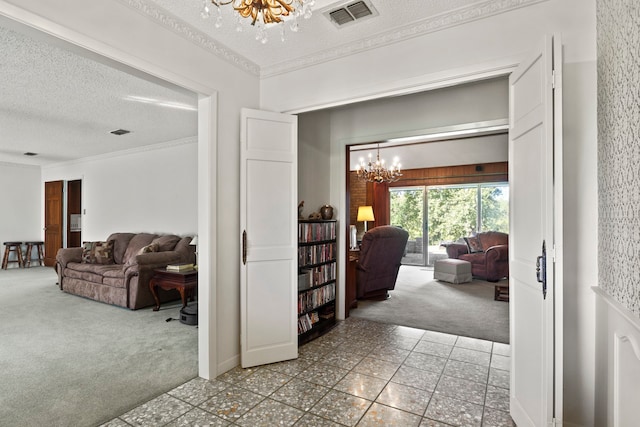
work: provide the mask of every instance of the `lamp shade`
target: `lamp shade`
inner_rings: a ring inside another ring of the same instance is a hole
[[[357,221],[373,221],[375,220],[373,211],[372,206],[359,206],[358,208]]]
[[[198,237],[199,236],[195,235],[194,236],[189,244],[191,246],[197,246],[198,244]]]

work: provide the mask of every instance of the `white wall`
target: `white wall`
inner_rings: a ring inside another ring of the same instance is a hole
[[[330,198],[329,189],[330,147],[328,143],[330,136],[330,115],[326,110],[299,115],[298,122],[298,198],[299,202],[304,201],[303,213],[305,218],[312,212],[319,212],[319,208],[329,202]],[[336,216],[337,212],[333,211]]]
[[[197,141],[194,137],[189,141],[171,144],[157,144],[144,149],[113,153],[108,155],[42,167],[42,181],[82,179],[82,240],[104,240],[113,232],[143,232],[185,235],[194,235],[197,231]]]
[[[595,58],[595,44],[591,42],[595,35],[594,0],[550,0],[538,4],[462,25],[416,37],[400,43],[370,49],[354,55],[333,60],[324,64],[274,76],[263,79],[260,87],[262,108],[278,111],[310,111],[324,106],[350,103],[354,100],[376,98],[382,95],[421,91],[425,87],[436,87],[450,85],[458,79],[464,80],[471,73],[481,70],[487,73],[504,73],[504,69],[518,63],[540,40],[544,34],[561,33],[566,47],[565,59],[570,62],[584,61]],[[282,87],[295,87],[296,91],[288,91],[286,96],[282,95]]]
[[[550,0],[529,7],[412,39],[402,43],[370,50],[325,64],[264,79],[261,85],[261,102],[263,107],[285,111],[307,111],[319,107],[343,104],[356,100],[375,98],[381,95],[411,92],[425,88],[451,85],[474,74],[506,73],[549,34],[560,34],[563,40],[566,89],[563,105],[567,115],[564,122],[565,194],[565,218],[569,224],[565,232],[564,251],[568,265],[565,294],[565,365],[564,422],[568,425],[594,425],[594,322],[595,312],[594,299],[585,292],[597,280],[596,253],[597,249],[596,146],[595,114],[596,94],[594,74],[596,56],[595,35],[595,0]],[[338,219],[344,222],[346,214],[339,209],[345,201],[344,178],[345,163],[344,144],[360,142],[365,136],[352,137],[350,141],[332,133],[331,165],[330,169],[331,203],[340,213]],[[340,128],[354,130],[370,125],[369,133],[386,132],[380,120],[360,120],[356,117],[342,117]],[[286,98],[277,93],[286,84],[299,88],[312,87],[308,90],[299,89]],[[340,272],[339,283],[344,283],[344,272]]]
[[[0,243],[8,241],[19,241],[42,240],[42,226],[41,217],[43,210],[43,206],[41,194],[41,176],[39,167],[0,162],[0,203],[2,211],[0,222]],[[5,247],[0,245],[0,257],[4,254]],[[17,267],[17,263],[10,263],[9,268]]]
[[[564,415],[565,425],[588,426],[594,425],[595,364],[595,299],[590,287],[596,285],[598,273],[597,258],[598,236],[597,229],[598,215],[597,165],[596,94],[596,61],[565,64],[563,81],[564,159],[564,280]]]

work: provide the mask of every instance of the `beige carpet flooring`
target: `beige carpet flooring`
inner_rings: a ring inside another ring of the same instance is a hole
[[[133,311],[97,302],[62,292],[56,285],[56,275],[51,267],[0,270],[0,426],[95,426],[113,418],[197,376],[197,328],[174,321],[166,322],[167,318],[178,318],[180,304],[162,305],[160,312],[153,312],[151,308]]]
[[[390,292],[390,298],[383,301],[359,301],[358,308],[351,310],[350,315],[369,320],[399,325],[504,343],[509,343],[509,302],[494,301],[494,283],[474,279],[471,283],[453,284],[441,281],[433,280],[433,271],[424,267],[402,266],[394,290]],[[507,284],[508,280],[502,280],[500,284]]]

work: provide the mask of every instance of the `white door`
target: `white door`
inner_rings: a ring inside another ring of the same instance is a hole
[[[562,217],[561,64],[561,43],[549,37],[535,54],[522,63],[510,76],[510,124],[509,141],[510,219],[510,322],[511,368],[510,407],[511,415],[518,427],[533,426],[546,426],[561,421],[562,409],[562,279],[561,275],[562,235]],[[537,268],[538,257],[542,255],[544,244],[547,256],[546,271],[541,258],[539,272]],[[546,291],[540,281],[546,276]]]
[[[242,109],[241,114],[241,204],[240,208],[241,236],[241,364],[243,368],[298,358],[297,333],[297,117],[256,110]]]

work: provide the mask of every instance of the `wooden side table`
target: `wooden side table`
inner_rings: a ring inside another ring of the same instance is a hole
[[[359,250],[349,250],[349,260],[347,268],[346,281],[346,292],[345,317],[349,317],[349,313],[351,308],[357,308],[358,304],[356,296],[356,270],[358,262],[359,256]]]
[[[197,289],[198,277],[198,271],[194,269],[192,270],[178,272],[176,271],[168,271],[164,268],[154,270],[154,275],[149,283],[150,290],[156,302],[156,305],[153,311],[159,311],[160,303],[157,293],[157,288],[168,290],[176,289],[180,294],[182,302],[182,308],[186,307],[186,301],[187,297],[192,297]]]

